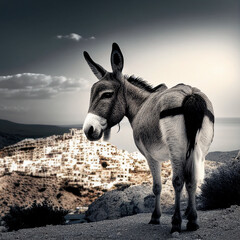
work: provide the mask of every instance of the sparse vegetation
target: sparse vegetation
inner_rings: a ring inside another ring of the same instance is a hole
[[[75,195],[80,197],[81,196],[83,195],[81,193],[82,187],[78,186],[74,186],[68,185],[70,186],[65,186],[64,189],[65,190],[68,192],[69,192]]]
[[[46,187],[43,187],[37,190],[40,192],[44,192],[46,189]]]
[[[101,164],[103,168],[106,168],[108,166],[107,162],[102,162],[102,164]]]
[[[73,185],[69,183],[71,182],[68,180],[64,180],[66,181],[62,181],[61,186],[62,187],[58,190],[60,191],[64,190],[73,194],[76,196],[77,196],[81,197],[82,195],[82,193],[81,193],[83,189],[83,187],[76,184],[77,185]]]
[[[58,193],[56,197],[58,199],[62,197],[64,195],[62,193]]]
[[[206,178],[204,183],[201,188],[202,189],[202,193],[200,197],[202,202],[202,208],[206,210],[208,209],[227,208],[233,205],[240,205],[240,160],[233,160],[228,163],[223,165],[217,169],[217,171],[212,174],[209,178]]]
[[[50,205],[46,202],[41,203],[43,204],[37,204],[35,201],[32,206],[28,208],[24,207],[15,206],[11,207],[9,213],[2,218],[2,219],[5,223],[5,225],[9,231],[17,230],[25,228],[31,228],[44,226],[49,225],[56,225],[63,224],[64,222],[64,217],[68,212],[68,211],[61,208],[57,208]]]
[[[15,187],[19,187],[20,185],[20,183],[19,182],[15,182],[14,185]]]

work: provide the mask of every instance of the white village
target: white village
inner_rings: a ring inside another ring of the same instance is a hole
[[[54,135],[46,138],[32,139],[26,139],[13,145],[1,149],[0,154],[0,176],[14,172],[22,173],[28,175],[42,177],[48,177],[55,176],[60,179],[68,179],[72,184],[76,184],[85,188],[100,187],[106,189],[110,189],[114,184],[121,183],[127,183],[131,180],[132,172],[149,172],[147,162],[143,156],[138,152],[130,153],[124,150],[120,150],[115,146],[107,142],[101,140],[93,142],[88,141],[82,130],[74,129],[70,129],[70,132],[62,135]]]

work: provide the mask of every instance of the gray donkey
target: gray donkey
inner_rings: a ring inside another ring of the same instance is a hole
[[[124,75],[122,73],[124,62],[122,52],[117,44],[113,43],[112,47],[111,60],[112,72],[108,72],[101,66],[93,61],[87,52],[84,52],[84,56],[92,71],[99,80],[92,86],[91,91],[90,105],[88,113],[84,123],[83,129],[88,139],[92,141],[101,139],[103,132],[106,140],[109,137],[111,128],[122,120],[125,115],[128,118],[133,130],[134,140],[136,145],[140,151],[147,159],[153,178],[153,192],[155,196],[155,208],[152,214],[150,224],[160,224],[161,208],[160,204],[161,184],[161,162],[170,159],[171,161],[173,173],[172,181],[175,192],[175,210],[172,220],[172,227],[171,232],[180,232],[182,219],[180,211],[180,201],[181,193],[184,183],[188,193],[188,206],[185,213],[188,219],[187,230],[193,231],[198,229],[197,215],[195,199],[196,188],[199,180],[203,179],[204,175],[204,161],[210,145],[213,139],[214,129],[214,121],[213,108],[211,103],[204,93],[198,89],[184,84],[180,84],[168,89],[165,84],[161,84],[154,88],[141,79]]]

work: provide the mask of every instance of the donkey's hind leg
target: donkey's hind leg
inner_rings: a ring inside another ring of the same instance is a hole
[[[172,159],[173,176],[172,181],[175,192],[175,210],[174,214],[172,218],[172,226],[171,233],[176,232],[181,232],[181,227],[182,219],[180,210],[180,205],[181,193],[183,188],[184,182],[184,175],[182,163],[181,161],[178,161],[174,159]]]
[[[150,168],[153,179],[153,192],[155,196],[155,207],[150,220],[149,224],[160,224],[161,211],[160,198],[162,186],[161,181],[161,163],[157,161],[156,161],[150,157],[148,157],[147,160],[148,160],[148,164]]]
[[[188,206],[186,211],[185,214],[188,220],[187,226],[187,230],[192,231],[198,230],[199,226],[197,220],[196,199],[196,192],[198,181],[202,181],[204,176],[204,161],[205,157],[202,154],[200,147],[196,144],[194,150],[187,161],[185,172],[185,175],[186,189],[188,193]]]
[[[195,230],[199,229],[199,226],[197,222],[197,217],[196,204],[195,197],[197,185],[197,181],[194,179],[186,179],[186,187],[188,194],[188,206],[185,214],[187,217],[188,221],[187,226],[187,230],[191,231],[195,231]]]

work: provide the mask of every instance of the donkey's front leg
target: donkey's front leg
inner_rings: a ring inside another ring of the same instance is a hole
[[[151,217],[149,224],[160,224],[161,210],[160,198],[162,186],[161,181],[161,163],[151,158],[147,158],[149,167],[150,167],[151,172],[153,179],[153,192],[155,196],[155,207]]]
[[[172,226],[171,233],[176,232],[181,232],[181,227],[182,219],[180,209],[180,203],[181,193],[184,183],[184,179],[183,170],[182,172],[179,168],[178,171],[174,171],[175,170],[173,166],[173,186],[175,191],[175,210],[174,214],[172,218]]]

